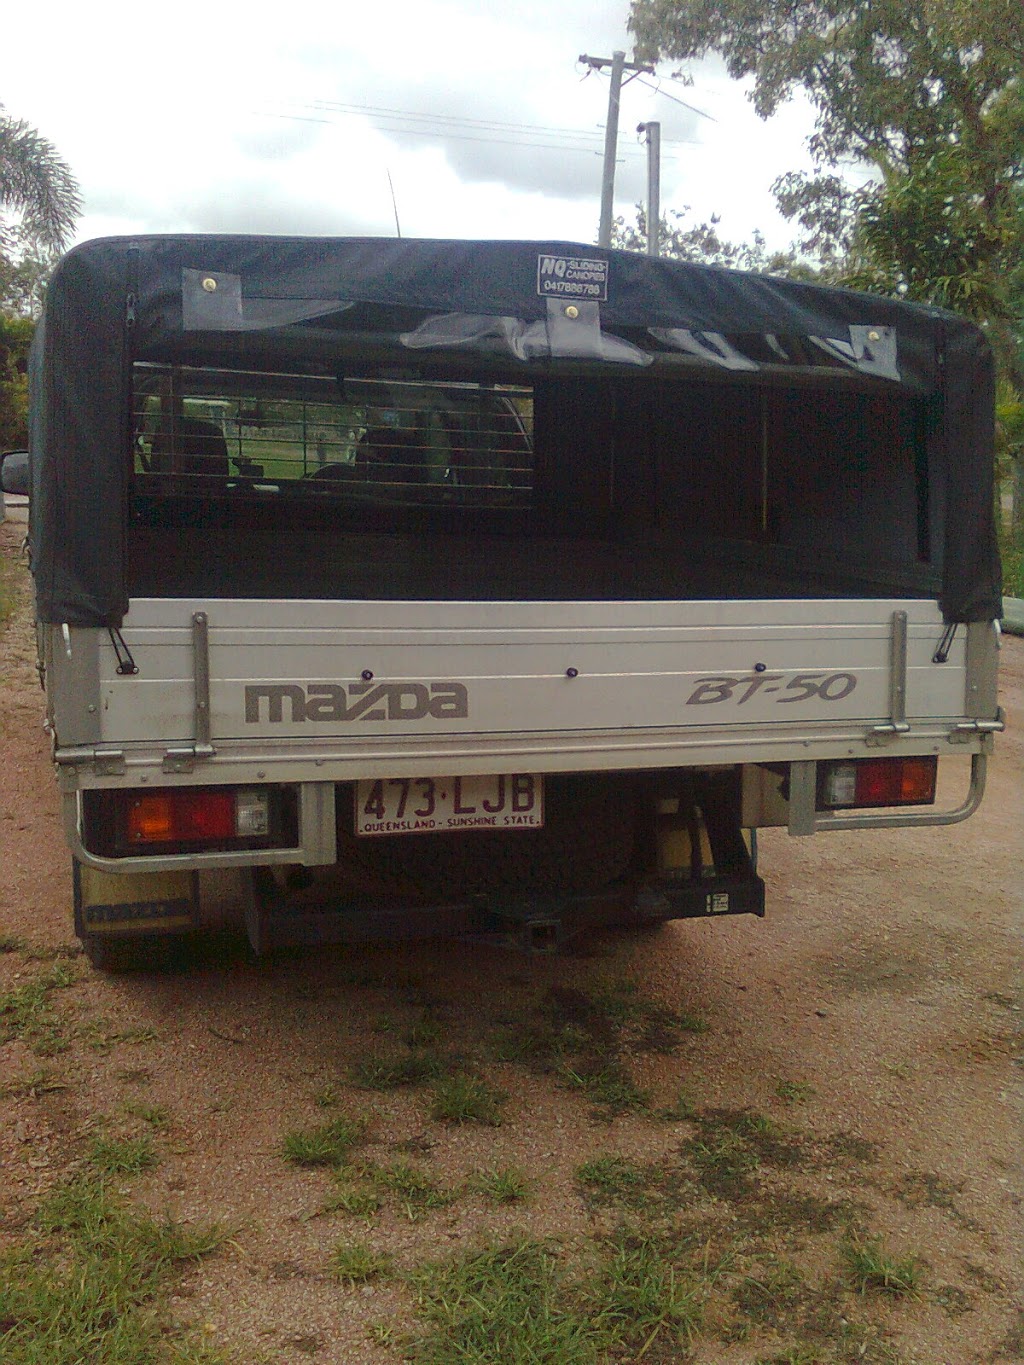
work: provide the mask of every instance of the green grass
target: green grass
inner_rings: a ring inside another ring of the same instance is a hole
[[[123,1029],[111,1028],[109,1020],[102,1017],[92,1019],[78,1031],[91,1050],[103,1054],[109,1053],[118,1044],[137,1045],[157,1040],[159,1035],[156,1029],[148,1025],[142,1025]]]
[[[417,1049],[430,1048],[439,1043],[443,1035],[443,1027],[440,1021],[425,1013],[420,1019],[414,1022],[405,1034],[404,1040],[412,1048]]]
[[[577,1168],[574,1176],[585,1192],[603,1202],[634,1195],[647,1189],[650,1184],[650,1173],[644,1168],[621,1157],[609,1154],[584,1163]]]
[[[364,1139],[367,1126],[365,1120],[340,1118],[311,1129],[289,1131],[283,1139],[282,1154],[285,1160],[302,1167],[341,1166],[346,1163],[352,1149]]]
[[[756,1176],[763,1165],[775,1168],[796,1168],[812,1163],[812,1157],[800,1136],[782,1128],[767,1116],[751,1110],[710,1110],[694,1115],[695,1135],[682,1144],[682,1149],[696,1170],[700,1182],[708,1192],[719,1198],[748,1201],[756,1192]]]
[[[69,1088],[68,1084],[62,1080],[49,1067],[41,1067],[27,1075],[19,1076],[0,1085],[0,1096],[22,1096],[34,1099],[41,1094],[57,1092]]]
[[[375,1251],[365,1243],[341,1241],[335,1247],[331,1257],[331,1269],[333,1274],[345,1284],[350,1285],[361,1284],[389,1274],[393,1271],[393,1258],[389,1255]]]
[[[124,1138],[111,1138],[101,1135],[93,1138],[90,1144],[90,1159],[100,1172],[106,1175],[136,1175],[157,1165],[160,1159],[152,1147],[152,1140],[149,1135]]]
[[[379,1091],[386,1091],[404,1086],[421,1084],[441,1076],[448,1067],[444,1058],[427,1051],[413,1051],[406,1055],[393,1055],[369,1057],[354,1063],[350,1070],[350,1077],[353,1083],[361,1088]]]
[[[807,1083],[780,1079],[776,1085],[775,1090],[776,1095],[786,1103],[804,1103],[816,1094],[814,1087]]]
[[[605,1361],[685,1360],[685,1348],[701,1319],[704,1281],[676,1263],[672,1256],[645,1238],[622,1232],[598,1250],[597,1264],[574,1270],[555,1245],[523,1238],[420,1268],[408,1276],[429,1331],[410,1346],[408,1358],[422,1365],[494,1365],[604,1365]]]
[[[581,1091],[598,1107],[597,1116],[607,1118],[633,1111],[643,1110],[649,1107],[650,1097],[648,1092],[636,1086],[620,1062],[614,1059],[609,1061],[585,1062],[565,1066],[561,1072],[562,1079],[572,1088]]]
[[[876,1237],[860,1240],[852,1240],[844,1245],[843,1253],[847,1268],[854,1287],[861,1295],[873,1290],[894,1297],[916,1297],[921,1284],[922,1270],[920,1261],[915,1257],[895,1258],[884,1251],[881,1239]]]
[[[170,1127],[171,1117],[170,1112],[166,1106],[159,1104],[150,1104],[132,1101],[124,1105],[125,1113],[132,1117],[138,1118],[156,1130],[165,1131]]]
[[[745,1275],[732,1290],[731,1299],[748,1320],[786,1335],[797,1326],[800,1315],[810,1301],[811,1291],[799,1270],[790,1262],[778,1261],[768,1265],[756,1275]]]
[[[411,1278],[428,1331],[410,1347],[409,1358],[421,1365],[492,1365],[499,1360],[504,1365],[600,1365],[608,1336],[579,1311],[562,1258],[548,1245],[525,1239],[420,1268]]]
[[[611,1241],[608,1257],[588,1294],[602,1327],[611,1329],[615,1342],[634,1347],[638,1361],[649,1352],[656,1342],[685,1347],[700,1324],[703,1316],[702,1289],[697,1278],[682,1268],[654,1242],[643,1236],[621,1230]]]
[[[640,994],[636,982],[616,981],[591,993],[589,998],[596,1012],[604,1014],[629,1035],[633,1044],[643,1051],[672,1052],[679,1043],[682,1033],[705,1033],[709,1025],[702,1017],[692,1012],[675,1010],[659,1002],[647,999]]]
[[[1003,595],[1020,599],[1024,598],[1024,529],[1014,533],[1007,531],[1001,531],[999,540],[1003,574]]]
[[[0,555],[0,626],[13,614],[19,603],[20,594],[24,578],[20,575],[17,562],[6,555]]]
[[[381,1201],[376,1191],[363,1185],[346,1183],[330,1194],[320,1211],[321,1214],[340,1212],[356,1217],[369,1218],[379,1210]]]
[[[62,1021],[52,1001],[52,992],[70,987],[77,979],[76,973],[68,964],[61,962],[0,996],[0,1043],[20,1038],[38,1056],[52,1056],[67,1049],[68,1044],[63,1034]]]
[[[168,1359],[212,1364],[223,1359],[213,1348],[173,1335],[162,1320],[163,1297],[181,1266],[215,1252],[229,1236],[217,1223],[191,1229],[170,1220],[157,1221],[128,1207],[99,1176],[83,1176],[53,1193],[39,1211],[33,1235],[0,1256],[0,1321],[4,1328],[2,1356],[5,1365],[81,1365],[86,1361],[112,1365],[158,1365]]]
[[[417,1221],[427,1211],[447,1206],[454,1202],[455,1194],[440,1187],[434,1179],[419,1167],[407,1162],[399,1162],[387,1167],[368,1166],[364,1173],[380,1191],[394,1194],[407,1217],[412,1221]]]
[[[496,1203],[510,1203],[523,1202],[528,1198],[529,1186],[524,1173],[519,1167],[511,1166],[477,1172],[470,1180],[470,1187]]]
[[[475,1123],[496,1126],[501,1122],[500,1108],[506,1096],[481,1079],[461,1074],[437,1080],[433,1088],[429,1115],[436,1121],[454,1124]]]

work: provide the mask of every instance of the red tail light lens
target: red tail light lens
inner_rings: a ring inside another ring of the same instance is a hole
[[[819,764],[818,809],[840,809],[934,804],[937,770],[937,758],[933,756],[847,760]]]
[[[223,790],[189,790],[156,792],[132,798],[127,811],[127,834],[129,844],[219,842],[236,836],[234,791]]]

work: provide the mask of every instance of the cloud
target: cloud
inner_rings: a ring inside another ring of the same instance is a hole
[[[579,53],[610,57],[616,46],[629,50],[626,0],[504,0],[394,0],[385,8],[326,0],[292,0],[285,11],[254,10],[241,24],[236,7],[203,0],[178,0],[173,22],[128,0],[104,0],[102,30],[88,9],[68,9],[47,36],[46,81],[30,63],[13,64],[5,74],[4,101],[13,114],[27,118],[56,143],[82,184],[86,206],[79,237],[114,231],[234,231],[392,233],[394,222],[387,172],[391,172],[404,232],[438,236],[515,235],[593,240],[598,216],[608,77],[577,67]],[[775,176],[796,163],[800,137],[785,116],[761,125],[716,65],[704,64],[691,91],[667,83],[661,96],[637,80],[622,89],[616,209],[627,214],[645,197],[646,157],[635,136],[637,122],[659,119],[663,136],[662,203],[668,207],[690,204],[702,218],[718,210],[732,235],[747,235],[757,225],[784,241],[767,187]],[[12,51],[33,50],[39,22],[24,5],[5,17],[5,40]],[[670,94],[707,109],[719,120],[713,124],[674,103]]]

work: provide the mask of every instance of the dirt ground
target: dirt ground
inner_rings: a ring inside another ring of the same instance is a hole
[[[408,1358],[428,1325],[407,1275],[516,1238],[548,1239],[565,1267],[588,1265],[620,1230],[669,1250],[702,1305],[695,1327],[595,1358],[730,1365],[858,1361],[937,1365],[1024,1361],[1021,1280],[1020,960],[1024,849],[1024,639],[1004,640],[1001,683],[1009,730],[999,738],[981,813],[954,828],[791,839],[781,830],[762,836],[760,868],[769,888],[767,919],[679,922],[640,937],[602,936],[562,956],[529,958],[466,943],[325,949],[252,962],[240,938],[222,935],[188,972],[102,977],[77,954],[71,926],[70,860],[61,832],[26,609],[0,631],[0,1006],[0,1246],[23,1246],[42,1198],[99,1159],[97,1139],[139,1140],[150,1159],[116,1179],[130,1205],[187,1221],[220,1220],[232,1234],[211,1256],[182,1268],[157,1304],[171,1340],[178,1329],[203,1343],[211,1361],[382,1365]],[[344,1164],[308,1166],[286,1158],[285,1141],[342,1118],[364,1125]],[[498,1093],[492,1121],[452,1122],[438,1116],[437,1067]],[[891,1293],[855,1276],[851,1246],[916,1263],[913,1292]],[[337,1247],[358,1244],[392,1260],[391,1270],[339,1277]],[[15,555],[19,526],[0,526],[9,573],[23,580]],[[8,1002],[37,984],[40,1010],[18,1014]],[[493,1173],[513,1169],[521,1198],[499,1193]]]

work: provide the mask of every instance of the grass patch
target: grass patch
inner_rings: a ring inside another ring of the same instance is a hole
[[[746,1276],[733,1288],[731,1296],[734,1303],[747,1320],[783,1333],[792,1331],[813,1298],[813,1293],[796,1267],[786,1261],[767,1266],[758,1276]]]
[[[525,1176],[521,1169],[513,1166],[477,1172],[470,1180],[470,1187],[496,1203],[507,1203],[524,1202],[528,1197],[529,1187]]]
[[[578,1166],[574,1176],[590,1202],[607,1203],[618,1201],[633,1202],[638,1195],[645,1194],[651,1184],[651,1172],[645,1168],[616,1155],[604,1155]]]
[[[3,1326],[3,1359],[6,1365],[76,1365],[86,1361],[117,1365],[154,1365],[168,1359],[168,1346],[181,1362],[220,1359],[214,1352],[181,1336],[176,1340],[161,1319],[164,1293],[180,1265],[214,1253],[230,1235],[217,1223],[191,1229],[170,1220],[158,1222],[125,1206],[102,1178],[89,1175],[59,1189],[45,1202],[36,1218],[35,1236],[5,1252],[0,1260],[0,1322]]]
[[[743,1211],[742,1226],[754,1234],[785,1232],[795,1234],[822,1234],[840,1227],[848,1227],[860,1210],[849,1200],[833,1201],[797,1191],[776,1188],[764,1202]]]
[[[27,1075],[5,1082],[0,1088],[0,1095],[7,1097],[21,1096],[36,1099],[39,1095],[68,1089],[67,1083],[59,1079],[50,1068],[40,1067]]]
[[[5,933],[0,934],[0,954],[17,953],[23,952],[26,946],[25,940],[18,936]]]
[[[88,1022],[80,1031],[90,1049],[102,1054],[108,1053],[119,1044],[138,1045],[156,1040],[159,1036],[157,1030],[151,1026],[144,1025],[123,1029],[111,1028],[107,1019],[97,1018]]]
[[[612,1360],[678,1361],[701,1319],[703,1281],[649,1240],[622,1232],[599,1250],[597,1264],[574,1274],[555,1245],[525,1238],[420,1268],[409,1277],[429,1330],[409,1347],[408,1358],[422,1365],[494,1365],[601,1365]]]
[[[686,1346],[703,1318],[702,1288],[692,1275],[680,1267],[651,1240],[622,1230],[611,1240],[607,1258],[587,1293],[601,1327],[610,1333],[617,1346],[631,1348],[636,1353],[630,1358],[638,1360],[647,1355],[656,1343],[668,1345],[678,1360],[674,1347]]]
[[[67,1043],[62,1034],[62,1022],[54,1006],[51,998],[54,991],[67,988],[78,979],[74,970],[65,963],[61,962],[11,990],[0,995],[0,1043],[20,1038],[38,1056],[52,1056],[67,1049]]]
[[[363,1059],[353,1064],[350,1070],[350,1077],[353,1083],[361,1088],[378,1091],[386,1091],[404,1086],[422,1084],[442,1076],[447,1069],[447,1062],[437,1054],[427,1051],[414,1051],[405,1056],[377,1056]]]
[[[656,1001],[651,1001],[640,995],[636,983],[626,981],[614,983],[591,994],[590,999],[596,1011],[605,1013],[624,1033],[633,1047],[639,1050],[664,1053],[673,1051],[679,1044],[683,1033],[701,1034],[708,1030],[708,1024],[702,1017],[692,1012],[675,1010]]]
[[[496,1127],[501,1121],[500,1109],[505,1099],[504,1095],[481,1079],[461,1074],[437,1080],[433,1088],[429,1114],[436,1121],[454,1124],[476,1123]]]
[[[142,1102],[129,1102],[124,1105],[124,1110],[127,1115],[137,1118],[148,1124],[153,1128],[162,1132],[167,1130],[172,1122],[170,1112],[166,1106],[159,1104],[149,1104]]]
[[[884,1251],[881,1238],[874,1238],[847,1242],[843,1248],[843,1255],[849,1276],[856,1291],[863,1294],[873,1291],[896,1297],[917,1297],[921,1282],[922,1269],[921,1262],[915,1257],[895,1258]]]
[[[665,1122],[678,1122],[693,1119],[695,1112],[695,1106],[689,1095],[685,1091],[680,1091],[674,1103],[670,1105],[659,1108],[653,1112],[653,1117]]]
[[[441,1022],[429,1014],[425,1014],[418,1020],[414,1022],[405,1035],[404,1040],[412,1049],[430,1049],[439,1043],[443,1035],[443,1028]]]
[[[623,1059],[626,1052],[672,1052],[687,1032],[704,1032],[707,1024],[696,1015],[675,1011],[641,996],[633,983],[617,984],[587,992],[569,988],[554,988],[524,1017],[509,1021],[495,1044],[495,1054],[500,1060],[517,1062],[541,1073],[556,1073],[573,1088],[583,1091],[597,1107],[596,1117],[605,1118],[624,1113],[650,1109],[650,1096],[634,1084]],[[690,1117],[688,1108],[665,1110],[662,1118]]]
[[[117,1138],[97,1136],[92,1139],[89,1150],[90,1159],[101,1173],[107,1175],[136,1175],[157,1165],[160,1159],[154,1149],[149,1134],[137,1137]]]
[[[762,1165],[787,1168],[797,1167],[811,1161],[802,1139],[781,1130],[769,1117],[752,1110],[711,1110],[694,1116],[697,1134],[683,1144],[682,1149],[696,1169],[700,1182],[708,1192],[720,1198],[736,1201],[749,1199],[756,1191],[756,1176]]]
[[[380,1197],[371,1187],[355,1184],[345,1184],[331,1194],[325,1202],[320,1212],[325,1213],[341,1212],[352,1216],[369,1218],[380,1209]]]
[[[343,1283],[351,1286],[364,1283],[391,1274],[393,1269],[393,1259],[390,1255],[377,1252],[363,1242],[348,1242],[342,1241],[335,1246],[331,1258],[331,1272]]]
[[[420,1312],[429,1324],[427,1333],[410,1346],[410,1358],[420,1365],[450,1365],[454,1360],[469,1365],[573,1365],[598,1365],[607,1337],[579,1309],[561,1257],[547,1244],[525,1239],[422,1268],[411,1276]]]
[[[707,1192],[717,1197],[735,1201],[750,1198],[755,1192],[754,1177],[761,1166],[756,1151],[743,1135],[733,1127],[710,1121],[703,1115],[697,1118],[699,1134],[683,1144],[683,1150],[696,1170],[698,1179]]]
[[[1003,581],[1003,595],[1016,598],[1024,598],[1024,531],[1020,530],[1015,532],[999,527],[999,546],[1002,563]]]
[[[81,946],[77,941],[71,943],[43,944],[24,942],[22,950],[25,962],[48,962],[73,960],[83,955]]]
[[[406,1216],[412,1221],[416,1221],[428,1211],[450,1205],[455,1199],[455,1194],[440,1187],[434,1179],[419,1167],[407,1162],[398,1162],[389,1167],[367,1167],[364,1173],[380,1191],[389,1192],[396,1196]]]
[[[300,1167],[343,1166],[347,1161],[352,1149],[364,1139],[367,1125],[364,1120],[340,1118],[311,1129],[289,1131],[283,1139],[282,1154],[285,1160]]]
[[[19,605],[20,597],[24,582],[24,575],[19,575],[17,562],[5,554],[0,556],[0,625],[7,621]]]
[[[583,1062],[574,1066],[566,1065],[560,1074],[571,1088],[581,1091],[598,1107],[596,1117],[609,1118],[625,1113],[648,1109],[650,1097],[648,1092],[637,1087],[618,1060],[603,1062]]]
[[[787,1104],[798,1103],[805,1103],[816,1094],[814,1087],[807,1083],[779,1079],[775,1089],[776,1095]]]
[[[128,1084],[135,1084],[140,1085],[149,1084],[152,1079],[152,1072],[147,1068],[134,1067],[124,1069],[118,1072],[118,1079]]]

